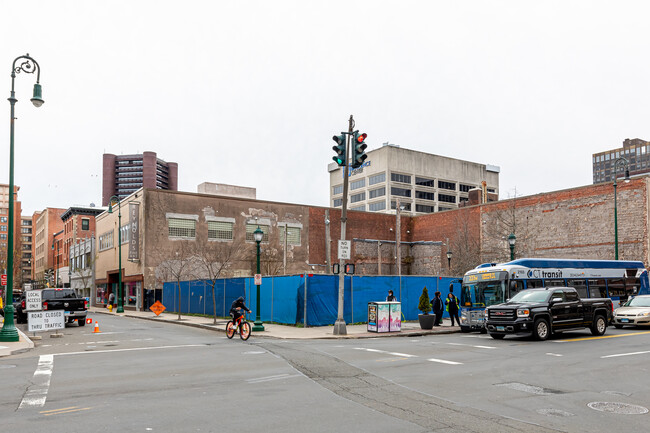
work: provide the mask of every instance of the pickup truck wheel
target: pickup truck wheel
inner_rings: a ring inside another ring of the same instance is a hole
[[[597,315],[592,325],[591,330],[592,334],[596,336],[599,336],[604,334],[606,330],[607,324],[606,319],[601,315]]]
[[[490,334],[490,336],[494,339],[500,340],[504,338],[505,336],[505,334]]]
[[[550,333],[549,325],[547,319],[537,319],[534,324],[533,331],[533,335],[536,340],[543,341],[547,339]]]

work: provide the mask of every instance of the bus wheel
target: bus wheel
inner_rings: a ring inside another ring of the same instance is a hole
[[[533,335],[536,340],[543,341],[547,339],[549,335],[549,325],[547,319],[537,319],[534,324],[533,331]]]

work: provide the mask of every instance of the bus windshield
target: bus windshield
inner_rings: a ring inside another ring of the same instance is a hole
[[[507,272],[501,272],[497,271],[466,275],[463,280],[461,295],[461,307],[485,307],[505,302],[506,296],[506,286]]]

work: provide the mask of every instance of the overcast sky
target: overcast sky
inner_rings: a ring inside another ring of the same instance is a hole
[[[501,197],[528,195],[592,183],[591,153],[621,146],[625,138],[650,139],[650,37],[648,31],[650,4],[646,1],[340,1],[56,1],[1,0],[0,5],[0,90],[9,98],[13,59],[28,52],[40,63],[44,105],[36,110],[29,101],[35,76],[20,73],[16,79],[15,181],[25,216],[42,209],[101,202],[102,153],[127,154],[155,151],[161,159],[179,163],[179,190],[194,192],[203,181],[256,187],[258,199],[328,206],[332,136],[347,128],[347,119],[353,113],[357,128],[367,133],[369,150],[388,142],[410,149],[499,166]],[[0,183],[9,183],[9,102],[4,102],[5,121],[0,122]]]

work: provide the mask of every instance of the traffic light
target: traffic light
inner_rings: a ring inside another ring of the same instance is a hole
[[[331,148],[336,152],[337,156],[331,158],[340,166],[345,166],[347,161],[346,152],[346,143],[345,134],[340,135],[331,137],[337,144]]]
[[[335,274],[339,274],[340,270],[340,264],[338,263],[334,263],[332,266],[332,273]]]
[[[361,167],[366,159],[367,159],[367,155],[365,153],[365,149],[367,148],[367,144],[365,142],[367,135],[365,132],[360,134],[357,130],[354,134],[354,142],[352,152],[352,160],[351,167],[354,169]]]
[[[352,275],[355,273],[355,264],[345,264],[345,274]]]

